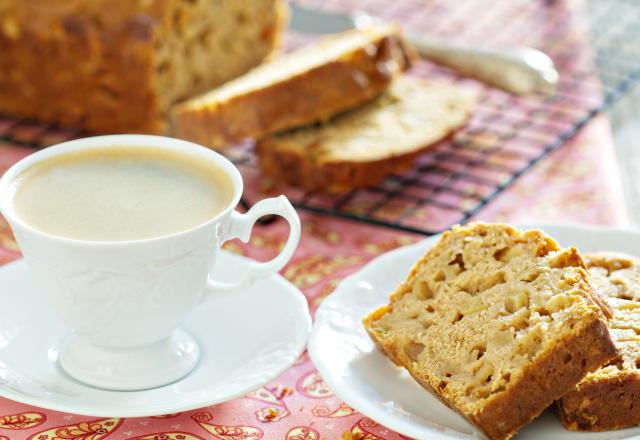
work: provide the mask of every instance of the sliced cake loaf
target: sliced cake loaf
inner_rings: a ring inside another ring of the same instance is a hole
[[[164,133],[168,129],[169,108],[177,102],[204,92],[253,68],[270,55],[278,43],[285,27],[288,9],[286,0],[9,0],[0,0],[0,113],[81,127],[94,132],[133,132]]]
[[[275,59],[226,84],[219,88],[177,106],[174,112],[175,132],[177,136],[216,148],[239,142],[246,138],[258,138],[277,131],[326,119],[339,112],[368,100],[387,88],[393,76],[409,67],[411,53],[400,35],[397,27],[392,25],[381,25],[363,29],[358,29],[323,38],[317,42]]]
[[[640,262],[637,258],[617,253],[605,252],[585,255],[594,287],[601,292],[610,296],[608,301],[613,310],[613,317],[609,324],[610,332],[621,355],[607,365],[590,374],[558,402],[561,417],[566,427],[572,430],[599,431],[618,429],[640,424]]]
[[[420,79],[402,75],[394,81],[388,90],[376,99],[363,106],[340,115],[325,124],[295,130],[271,136],[259,141],[256,147],[262,169],[266,175],[278,181],[282,180],[310,191],[339,192],[380,183],[389,174],[402,172],[412,168],[416,157],[430,146],[446,137],[466,122],[474,105],[474,97],[456,86],[442,83],[433,83]]]
[[[381,307],[364,319],[365,327],[377,346],[398,365],[405,367],[420,384],[465,417],[493,440],[508,438],[583,379],[588,372],[596,370],[618,354],[605,325],[611,310],[591,286],[586,268],[576,248],[560,249],[555,241],[539,230],[519,231],[506,225],[476,223],[463,227],[458,226],[443,234],[440,240],[413,268],[407,278],[391,296],[390,304]]]

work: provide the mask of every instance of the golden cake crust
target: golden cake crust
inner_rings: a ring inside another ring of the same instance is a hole
[[[582,380],[588,372],[593,371],[618,354],[607,329],[606,317],[611,312],[591,286],[581,258],[576,249],[561,250],[554,241],[539,231],[520,232],[506,225],[473,224],[466,227],[457,227],[443,235],[442,239],[416,264],[405,281],[391,296],[391,304],[383,306],[364,319],[365,327],[377,346],[398,365],[405,367],[419,383],[465,417],[492,439],[506,439]]]

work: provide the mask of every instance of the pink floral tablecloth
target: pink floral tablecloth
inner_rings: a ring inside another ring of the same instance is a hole
[[[105,419],[48,411],[0,398],[0,440],[97,440],[108,439],[182,440],[211,439],[234,440],[283,439],[290,440],[376,439],[397,440],[404,438],[358,413],[340,401],[324,383],[306,353],[289,370],[270,384],[243,397],[226,403],[187,412],[157,417],[126,419]],[[604,118],[598,118],[586,127],[578,136],[539,165],[478,215],[478,219],[520,222],[584,222],[596,224],[626,224],[627,220],[608,123]],[[302,213],[304,231],[300,247],[294,259],[283,272],[284,276],[303,291],[313,311],[342,278],[358,269],[380,253],[414,242],[421,237],[346,221]],[[272,256],[283,243],[287,233],[285,224],[278,223],[257,230],[249,244],[230,242],[229,250],[257,258]],[[19,253],[6,223],[0,220],[0,264],[19,258]],[[0,166],[6,166],[31,151],[23,148],[0,149]]]
[[[221,404],[192,411],[156,417],[125,419],[109,419],[60,413],[29,406],[0,398],[0,440],[100,440],[104,439],[187,440],[215,439],[234,440],[282,439],[287,440],[397,440],[406,438],[380,425],[342,403],[326,385],[305,353],[289,370],[269,384],[243,397]],[[625,225],[627,220],[609,125],[605,117],[597,117],[567,144],[547,158],[479,213],[475,219],[506,221],[520,223],[551,222],[578,222]],[[417,241],[422,237],[371,226],[301,212],[304,230],[299,250],[282,274],[303,291],[313,312],[343,277],[357,270],[373,258],[391,249]],[[226,249],[256,258],[265,258],[276,253],[288,232],[282,222],[256,230],[249,244],[231,242]],[[0,217],[0,265],[18,259],[20,255],[7,224]],[[22,157],[32,152],[29,148],[0,144],[0,172]],[[457,16],[451,25],[460,26],[463,21]],[[396,9],[403,2],[394,2]]]

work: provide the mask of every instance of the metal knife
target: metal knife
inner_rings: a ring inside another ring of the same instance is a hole
[[[416,49],[421,56],[443,66],[448,67],[466,76],[472,77],[493,86],[518,95],[535,93],[552,94],[557,88],[559,75],[552,60],[541,51],[528,47],[517,47],[502,49],[482,49],[456,45],[422,35],[409,34],[405,37]],[[370,26],[383,20],[360,11],[349,14],[343,14],[325,11],[290,1],[291,13],[290,28],[299,32],[315,34],[328,34]]]

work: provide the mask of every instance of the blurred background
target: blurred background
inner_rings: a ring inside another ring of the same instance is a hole
[[[435,145],[417,159],[414,169],[390,176],[380,184],[334,196],[312,193],[263,177],[250,140],[224,151],[241,169],[251,189],[243,202],[247,205],[269,193],[285,193],[299,209],[371,223],[405,231],[432,234],[474,218],[508,219],[518,221],[578,219],[588,223],[626,223],[626,216],[634,224],[640,224],[640,181],[634,177],[640,161],[636,146],[638,94],[634,87],[640,79],[640,38],[638,34],[640,3],[630,0],[500,0],[489,3],[475,0],[396,0],[301,0],[289,3],[293,10],[289,28],[284,37],[284,52],[312,43],[322,32],[342,30],[342,26],[363,24],[357,19],[379,19],[399,23],[410,40],[428,39],[431,55],[417,62],[408,74],[453,84],[478,95],[478,103],[468,124],[445,141]],[[495,86],[494,78],[511,76],[507,69],[484,73],[485,82],[476,80],[486,66],[480,58],[459,69],[451,69],[451,51],[466,50],[460,58],[469,61],[468,51],[493,54],[493,58],[518,54],[521,47],[535,48],[550,57],[558,73],[550,87],[533,87],[532,93],[514,94]],[[4,156],[8,165],[27,152],[62,140],[93,133],[0,113],[0,143],[5,149],[26,148]],[[515,210],[515,205],[537,205],[535,211]],[[546,157],[564,148],[549,161]],[[533,168],[537,177],[530,177]]]

